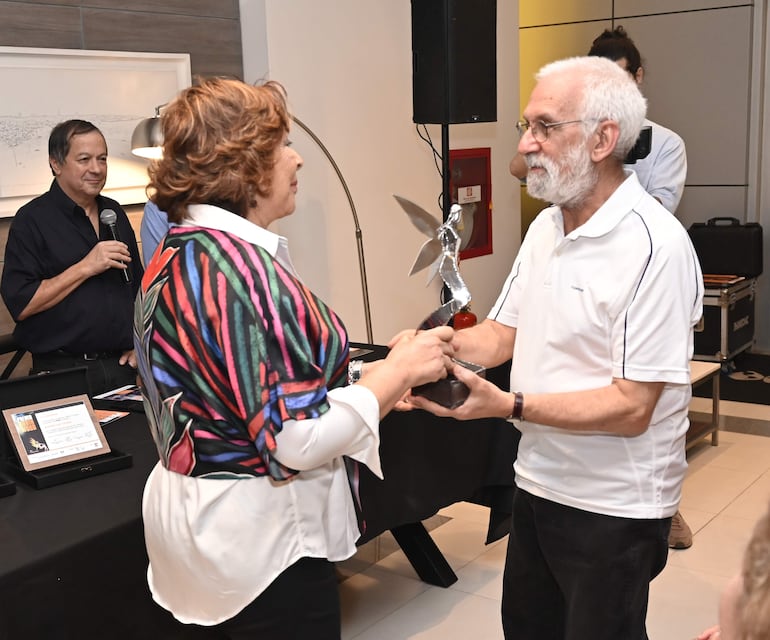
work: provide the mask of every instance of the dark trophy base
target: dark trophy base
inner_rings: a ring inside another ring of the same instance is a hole
[[[431,383],[426,384],[413,388],[411,394],[423,397],[449,409],[453,409],[461,405],[469,395],[469,389],[466,385],[453,375],[449,375],[447,378]],[[467,362],[456,360],[456,364],[459,364],[479,375],[485,378],[485,367]]]

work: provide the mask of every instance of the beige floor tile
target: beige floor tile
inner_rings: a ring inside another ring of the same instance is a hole
[[[467,502],[460,502],[449,506],[439,511],[439,514],[453,519],[470,521],[482,524],[486,527],[489,521],[490,509],[488,507]]]
[[[770,470],[770,438],[758,437],[745,434],[724,432],[725,435],[729,434],[725,440],[725,444],[712,448],[718,450],[718,455],[713,458],[712,466],[761,474]]]
[[[415,577],[408,578],[372,567],[363,572],[349,578],[340,585],[343,640],[350,640],[407,604],[430,587]]]
[[[492,545],[486,545],[487,524],[470,521],[452,520],[434,531],[432,537],[452,566],[456,571],[489,550]]]
[[[487,551],[457,571],[458,581],[449,588],[500,601],[502,596],[502,580],[508,541],[507,537],[490,546]]]
[[[386,572],[412,579],[418,579],[416,572],[402,551],[400,549],[396,551],[380,560],[377,564],[378,568]]]
[[[681,504],[680,510],[686,522],[695,536],[701,530],[718,515],[716,512],[709,512],[687,507],[687,506]]]
[[[692,471],[686,476],[681,502],[683,507],[718,513],[724,509],[756,480],[757,472],[724,468],[716,465],[714,460],[710,464]]]
[[[710,444],[710,438],[703,439],[687,451],[688,473],[691,474],[696,470],[710,463],[717,458],[724,454],[725,449],[733,445],[724,433],[720,433],[720,443],[717,447]]]
[[[661,575],[656,578],[651,585],[647,623],[648,635],[653,640],[690,640],[702,631],[717,622],[718,598],[727,579],[721,576],[696,571],[669,564]]]
[[[729,516],[743,518],[755,521],[759,519],[764,512],[768,509],[768,503],[770,503],[770,470],[762,475],[749,487],[729,505],[724,509],[723,514]]]
[[[471,561],[485,552],[488,547],[484,544],[486,537],[486,524],[453,519],[444,524],[431,532],[431,537],[436,544],[455,573]],[[382,568],[407,577],[415,577],[416,573],[404,554],[399,550],[381,560],[377,565]]]
[[[501,640],[503,636],[500,618],[500,606],[499,601],[440,587],[431,587],[394,613],[386,617],[356,636],[351,636],[351,640]]]
[[[744,403],[720,400],[720,415],[741,417],[767,421],[770,421],[770,405]],[[770,393],[770,385],[767,392]]]
[[[709,523],[695,534],[693,546],[685,550],[670,550],[668,561],[669,565],[688,569],[692,571],[700,571],[728,578],[735,574],[740,568],[744,550],[756,520],[731,517],[720,514],[712,519]]]

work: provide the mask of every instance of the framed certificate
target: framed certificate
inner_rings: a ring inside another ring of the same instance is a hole
[[[35,471],[69,462],[78,461],[109,453],[110,449],[90,401],[87,395],[83,394],[65,398],[2,410],[3,417],[20,462],[25,471]]]

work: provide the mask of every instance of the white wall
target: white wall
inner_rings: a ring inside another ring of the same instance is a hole
[[[239,10],[241,29],[241,36],[243,56],[243,67],[244,81],[253,83],[267,75],[269,66],[268,59],[265,14],[265,0],[239,0]]]
[[[245,79],[250,81],[260,77],[260,59],[266,59],[270,77],[286,85],[293,112],[322,140],[338,164],[352,194],[363,234],[374,341],[384,343],[401,328],[414,327],[438,305],[438,282],[426,289],[424,271],[410,278],[407,273],[424,239],[391,197],[394,192],[415,201],[440,218],[437,199],[442,187],[429,147],[418,137],[412,120],[410,0],[338,0],[333,3],[308,0],[241,0]],[[291,138],[306,162],[300,176],[297,212],[275,229],[290,238],[294,262],[303,279],[341,314],[353,341],[366,341],[366,336],[353,221],[344,192],[328,161],[305,133],[295,126]],[[517,142],[514,125],[518,115],[518,7],[515,1],[498,2],[498,122],[450,126],[450,148],[491,147],[494,254],[462,261],[461,270],[474,296],[473,309],[482,317],[494,301],[520,243],[519,186],[506,169]],[[441,126],[429,125],[430,133],[440,152]],[[253,39],[263,33],[267,46],[262,50]]]

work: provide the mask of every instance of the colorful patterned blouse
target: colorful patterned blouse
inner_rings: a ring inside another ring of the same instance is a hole
[[[263,248],[229,232],[203,227],[184,226],[172,228],[145,273],[135,308],[135,344],[147,415],[163,466],[182,475],[218,478],[265,476],[283,480],[297,473],[272,458],[276,437],[286,420],[316,418],[328,410],[327,390],[344,384],[348,359],[348,338],[341,320],[296,277],[290,264],[284,265]]]

